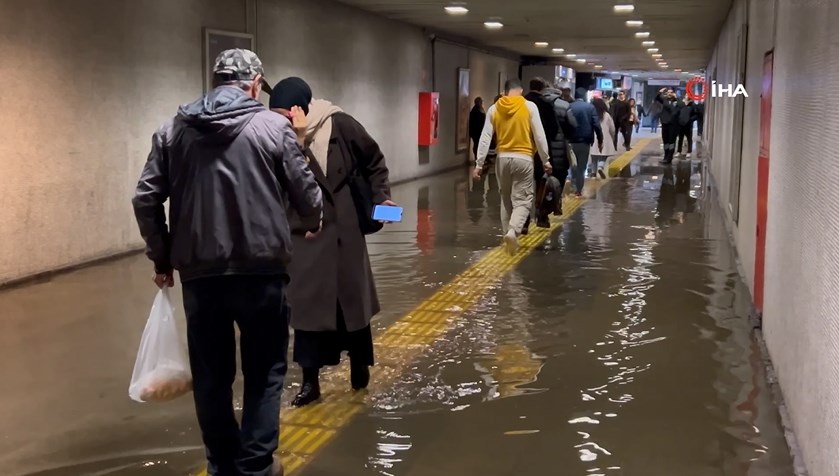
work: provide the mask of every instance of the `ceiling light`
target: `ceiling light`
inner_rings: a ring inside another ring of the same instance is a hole
[[[539,41],[534,43],[534,46],[542,48],[547,47],[549,44],[550,43],[546,42]]]
[[[488,21],[484,22],[484,26],[487,28],[492,29],[498,29],[503,28],[504,24],[499,21],[491,20],[492,21]]]
[[[565,56],[572,59],[576,57],[578,55],[574,54],[566,54]]]
[[[650,32],[636,32],[635,35],[636,38],[647,38],[650,36]]]
[[[583,64],[587,62],[586,61],[585,59],[577,59],[576,62],[579,63]]]
[[[552,51],[554,53],[564,53],[565,50],[562,48],[553,48]]]
[[[452,5],[444,7],[444,8],[447,13],[451,15],[464,15],[469,12],[468,8],[462,5]]]
[[[657,43],[654,41],[643,41],[642,44],[642,46],[649,47],[651,47],[655,45]]]
[[[654,58],[661,58],[664,56],[660,53],[656,53],[651,55]]]
[[[657,48],[650,48],[646,50],[648,51],[646,52],[651,53],[658,53],[659,51],[659,49]]]
[[[640,75],[636,74],[632,74],[632,77],[637,77]]]
[[[634,12],[635,7],[633,6],[635,5],[627,4],[619,4],[614,6],[614,11],[617,13],[629,13]]]
[[[601,69],[604,67],[601,65],[595,65],[594,67],[597,69]]]
[[[665,69],[669,67],[669,65],[665,63],[660,63],[659,66]]]
[[[674,68],[674,72],[682,72],[682,69],[677,69],[679,68],[675,69]]]
[[[627,22],[626,20],[626,25],[630,27],[639,27],[643,26],[644,22],[639,20],[628,20]]]

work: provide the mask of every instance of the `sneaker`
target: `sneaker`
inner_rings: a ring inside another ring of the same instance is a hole
[[[504,241],[505,248],[508,254],[512,255],[517,252],[519,247],[519,242],[515,230],[511,229],[504,235],[503,241]]]
[[[598,177],[601,179],[607,179],[604,169],[598,169]]]
[[[691,158],[691,153],[689,152],[684,156],[687,158]]]

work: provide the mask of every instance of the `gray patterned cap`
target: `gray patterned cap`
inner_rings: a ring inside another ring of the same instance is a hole
[[[215,75],[223,76],[232,80],[251,80],[255,79],[257,75],[264,75],[264,69],[261,61],[255,53],[249,50],[241,49],[230,49],[220,53],[216,59],[213,71]]]

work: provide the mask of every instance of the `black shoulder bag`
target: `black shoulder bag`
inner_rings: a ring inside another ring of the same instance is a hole
[[[378,221],[373,219],[373,211],[376,204],[374,202],[374,194],[370,182],[363,174],[358,160],[354,155],[352,150],[347,150],[350,159],[349,170],[346,181],[346,184],[349,188],[356,211],[361,232],[365,235],[370,235],[379,231],[383,228],[383,224]]]

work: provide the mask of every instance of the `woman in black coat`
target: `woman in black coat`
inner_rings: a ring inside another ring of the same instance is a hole
[[[369,367],[375,363],[370,320],[380,310],[364,235],[361,230],[348,179],[358,172],[366,178],[372,189],[374,203],[391,205],[387,166],[379,146],[356,120],[328,101],[313,100],[310,87],[301,78],[286,78],[273,88],[270,103],[271,110],[291,117],[301,145],[305,150],[309,165],[322,189],[324,197],[323,228],[317,235],[295,226],[296,220],[292,219],[293,256],[288,270],[291,280],[288,290],[288,299],[291,310],[291,324],[294,329],[294,360],[303,368],[303,384],[292,404],[298,406],[310,404],[320,398],[319,371],[322,367],[338,365],[343,351],[349,351],[351,366],[351,385],[356,390],[366,388],[369,382]]]

